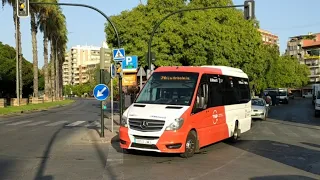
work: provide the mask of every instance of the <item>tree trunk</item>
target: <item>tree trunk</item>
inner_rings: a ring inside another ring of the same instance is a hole
[[[44,56],[44,70],[45,86],[45,93],[46,97],[49,97],[50,92],[49,90],[50,84],[49,79],[49,75],[48,58],[48,39],[46,30],[46,26],[44,29],[43,38]]]
[[[55,57],[54,59],[55,55],[54,57],[55,50],[54,49],[53,42],[51,39],[50,44],[51,51],[50,54],[51,72],[51,96],[54,97],[55,97]]]
[[[33,76],[34,74],[33,81],[33,95],[34,97],[38,97],[39,96],[38,91],[38,60],[37,43],[37,36],[36,38],[37,32],[37,28],[35,16],[35,13],[31,13],[31,29],[32,41],[32,45],[33,51],[32,49],[33,55]]]
[[[56,90],[56,98],[59,99],[60,97],[60,87],[59,89],[60,83],[59,72],[60,68],[59,63],[58,53],[58,49],[59,48],[55,47],[55,56],[56,54],[55,63],[55,73],[56,77],[55,75]]]
[[[60,89],[60,95],[62,98],[63,94],[63,74],[62,67],[63,69],[62,65],[63,67],[63,61],[60,61],[60,68],[58,69],[60,69],[59,73],[60,87],[59,85]]]

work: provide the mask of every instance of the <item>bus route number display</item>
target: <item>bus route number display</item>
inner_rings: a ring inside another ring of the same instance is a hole
[[[168,81],[173,80],[174,81],[175,80],[179,81],[180,80],[185,81],[190,80],[190,77],[184,76],[161,76],[161,80],[170,80]]]

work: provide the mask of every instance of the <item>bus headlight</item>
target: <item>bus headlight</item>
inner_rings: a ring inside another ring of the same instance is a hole
[[[168,127],[167,125],[166,130],[170,131],[171,130],[177,130],[181,128],[183,124],[184,120],[183,118],[179,118],[175,119],[173,123],[171,123]]]
[[[128,127],[128,122],[127,124],[128,118],[124,116],[122,116],[120,123],[120,125],[124,127]]]

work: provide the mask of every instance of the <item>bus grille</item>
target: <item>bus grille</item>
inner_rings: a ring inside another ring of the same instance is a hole
[[[129,127],[134,130],[145,132],[152,132],[161,131],[165,123],[165,121],[159,120],[142,119],[130,118],[129,119]]]

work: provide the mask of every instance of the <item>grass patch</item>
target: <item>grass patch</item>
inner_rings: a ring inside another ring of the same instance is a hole
[[[74,100],[65,100],[61,101],[49,102],[37,104],[32,104],[21,106],[11,106],[3,108],[0,108],[0,115],[5,115],[9,114],[25,112],[37,110],[43,110],[48,109],[59,106],[66,105],[70,104],[74,102]]]

